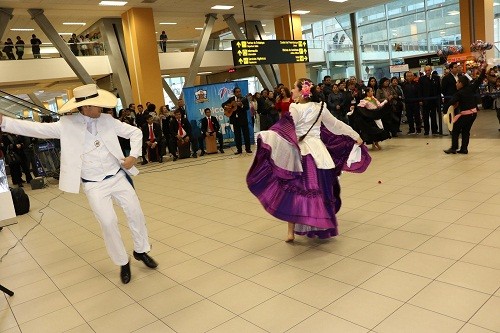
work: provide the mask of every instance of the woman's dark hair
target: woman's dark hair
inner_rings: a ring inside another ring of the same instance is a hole
[[[284,87],[280,88],[284,91],[284,94],[286,98],[290,98],[291,97],[291,93],[289,89],[290,88]],[[281,95],[281,92],[280,93]]]
[[[149,112],[155,112],[156,110],[156,105],[152,103],[148,104],[146,111]]]
[[[390,80],[392,84],[393,79],[394,81],[395,79],[398,83],[399,84],[400,80],[401,79],[395,76],[391,78]]]
[[[460,76],[458,79],[459,83],[460,82],[464,88],[469,85],[469,79],[464,75],[465,76]]]
[[[390,78],[384,77],[380,79],[379,86],[382,88],[385,82],[390,80],[388,79]]]
[[[375,91],[373,87],[369,86],[368,85],[365,89],[364,87],[364,93],[365,95],[371,90],[374,94],[375,92]]]
[[[373,80],[375,83],[375,85],[371,88],[375,89],[373,90],[376,91],[378,87],[378,83],[376,78],[372,76],[372,78],[371,76],[368,80],[367,86],[370,86],[370,82]]]

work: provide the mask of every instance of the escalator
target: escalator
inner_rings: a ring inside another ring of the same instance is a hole
[[[0,113],[6,116],[16,118],[26,119],[30,119],[38,120],[43,115],[52,117],[57,115],[57,113],[14,95],[8,93],[4,91],[0,90]]]

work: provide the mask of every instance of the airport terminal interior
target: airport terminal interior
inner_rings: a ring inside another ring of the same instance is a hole
[[[446,154],[442,151],[450,148],[451,136],[445,125],[441,133],[413,133],[405,121],[396,137],[380,142],[381,149],[366,145],[373,161],[364,173],[343,172],[340,177],[342,206],[337,215],[339,235],[326,240],[295,235],[295,242],[287,242],[287,223],[270,215],[248,189],[246,177],[257,151],[257,144],[240,154],[229,144],[222,153],[175,160],[167,153],[161,163],[136,164],[140,172],[133,180],[147,222],[152,256],[159,264],[152,270],[132,256],[133,243],[123,211],[115,205],[122,237],[130,256],[131,281],[125,285],[120,279],[120,268],[109,259],[99,225],[84,193],[72,194],[59,191],[57,177],[45,176],[43,189],[23,185],[31,204],[29,213],[15,217],[0,232],[0,285],[14,292],[13,297],[0,292],[0,333],[110,332],[247,333],[269,332],[482,333],[500,332],[500,117],[494,107],[483,102],[472,128],[467,154]],[[365,1],[205,0],[131,0],[119,6],[98,5],[99,1],[46,0],[26,1],[0,0],[0,41],[20,36],[29,45],[32,33],[42,40],[41,59],[36,59],[27,44],[24,60],[0,59],[0,114],[35,122],[45,115],[57,117],[57,109],[71,97],[72,88],[92,81],[120,96],[118,108],[150,101],[175,108],[183,88],[239,80],[247,81],[250,94],[281,82],[293,89],[293,82],[304,75],[319,83],[328,74],[334,81],[355,76],[361,80],[404,75],[390,68],[416,62],[409,69],[417,73],[429,65],[442,76],[450,59],[457,60],[464,72],[474,76],[475,65],[468,45],[479,38],[494,45],[484,58],[490,67],[500,65],[499,3],[489,0],[369,0]],[[297,32],[309,44],[309,61],[277,66],[235,66],[231,53],[231,39],[247,39],[245,20],[256,29],[253,38],[294,39]],[[69,34],[91,36],[80,44],[89,46],[77,55],[68,43]],[[146,30],[134,25],[138,10],[149,10],[152,20]],[[154,72],[161,79],[154,89],[136,77]],[[144,30],[152,41],[152,52],[140,39]],[[160,37],[163,29],[169,37],[164,46]],[[115,27],[120,20],[126,22],[120,33]],[[279,26],[284,17],[290,20],[288,27]]]

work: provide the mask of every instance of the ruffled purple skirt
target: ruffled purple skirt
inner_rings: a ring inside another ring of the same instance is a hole
[[[311,237],[328,238],[338,235],[336,214],[341,208],[340,189],[338,178],[342,170],[353,172],[361,172],[365,171],[371,160],[366,147],[362,146],[362,157],[360,162],[347,167],[346,162],[355,143],[351,137],[335,135],[322,126],[321,133],[321,138],[332,157],[336,167],[332,169],[318,169],[311,155],[302,156],[301,163],[303,172],[295,172],[286,170],[276,165],[271,156],[273,147],[263,141],[261,137],[258,138],[256,156],[247,176],[247,184],[250,190],[258,199],[266,210],[273,216],[284,221],[296,223],[295,233]],[[285,115],[269,130],[275,132],[298,149],[297,140],[293,120],[289,115]]]

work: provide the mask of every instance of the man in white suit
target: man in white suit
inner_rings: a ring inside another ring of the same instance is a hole
[[[59,188],[63,191],[71,193],[79,193],[81,183],[94,215],[100,224],[108,253],[113,262],[121,267],[120,278],[125,285],[131,278],[129,258],[119,231],[118,220],[112,204],[114,198],[125,212],[132,235],[134,246],[133,256],[137,260],[143,261],[147,267],[156,268],[157,264],[148,254],[150,247],[144,215],[129,175],[135,175],[139,172],[134,165],[142,149],[142,135],[141,130],[118,120],[107,114],[101,114],[104,107],[111,108],[116,106],[116,97],[109,92],[97,88],[96,84],[89,84],[73,89],[74,97],[59,110],[59,114],[65,114],[58,123],[40,123],[18,120],[0,116],[0,128],[6,132],[40,138],[57,138],[61,140],[61,164]],[[117,136],[130,139],[131,147],[130,156],[124,157]]]

